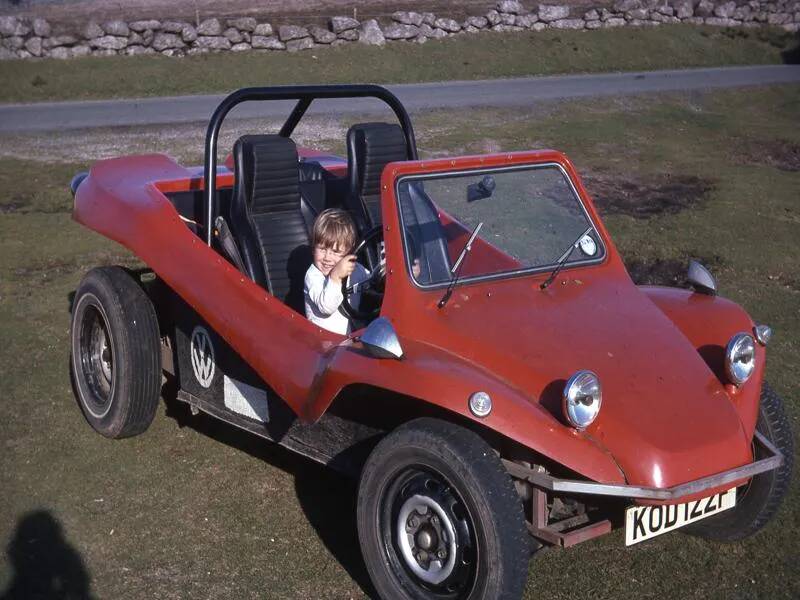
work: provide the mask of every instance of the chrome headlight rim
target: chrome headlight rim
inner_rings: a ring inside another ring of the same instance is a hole
[[[725,368],[726,374],[731,383],[738,387],[747,382],[755,370],[756,360],[756,342],[753,336],[746,332],[740,332],[732,336],[726,347],[725,354]],[[740,360],[745,356],[750,355],[749,360]]]
[[[602,389],[598,375],[591,370],[580,370],[573,374],[566,382],[562,395],[562,411],[566,420],[570,425],[579,430],[584,430],[594,422],[599,414],[602,403]],[[586,396],[590,396],[590,401],[587,405]]]

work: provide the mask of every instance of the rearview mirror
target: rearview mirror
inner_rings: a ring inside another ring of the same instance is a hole
[[[496,187],[496,183],[494,177],[490,175],[486,175],[481,180],[481,181],[475,184],[470,184],[467,189],[467,201],[470,202],[491,197]]]

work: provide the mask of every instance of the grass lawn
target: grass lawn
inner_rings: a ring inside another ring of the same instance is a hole
[[[71,222],[68,184],[71,174],[88,166],[91,156],[84,154],[77,163],[56,159],[76,144],[75,134],[43,140],[38,136],[0,139],[0,241],[0,340],[0,548],[0,593],[23,573],[58,574],[66,587],[104,598],[363,598],[370,589],[356,541],[353,484],[275,446],[202,417],[192,419],[161,406],[149,432],[137,438],[113,442],[91,432],[73,399],[68,372],[69,296],[86,270],[100,263],[132,262],[124,250]],[[759,321],[772,325],[776,333],[769,349],[768,378],[784,400],[795,431],[800,431],[800,383],[795,375],[800,359],[800,204],[800,85],[741,90],[560,103],[523,111],[431,112],[415,120],[423,156],[554,147],[571,156],[601,208],[621,253],[639,281],[675,282],[690,255],[711,264],[723,294],[742,304]],[[776,521],[754,538],[730,546],[711,543],[676,532],[626,550],[621,531],[571,549],[543,551],[532,560],[525,598],[797,598],[800,594],[800,502],[798,476]],[[342,127],[320,128],[323,148],[341,150]],[[78,145],[99,156],[107,148],[86,132]],[[199,161],[198,146],[177,148],[183,157]],[[141,132],[147,146],[163,148],[150,130]],[[134,147],[136,132],[127,128],[118,134]],[[10,158],[8,148],[17,148],[22,158]],[[95,134],[105,140],[115,132]]]
[[[591,31],[550,30],[541,32],[466,35],[424,43],[393,43],[381,48],[353,44],[337,48],[322,48],[296,53],[276,52],[222,53],[176,59],[161,57],[91,57],[72,60],[0,61],[0,102],[26,102],[214,93],[247,86],[313,83],[358,82],[397,83],[458,79],[462,80],[570,73],[644,70],[777,63],[784,62],[784,54],[798,44],[792,34],[773,28],[722,28],[673,25],[667,26]]]

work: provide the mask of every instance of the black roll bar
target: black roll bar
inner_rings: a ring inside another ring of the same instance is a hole
[[[204,177],[205,189],[206,242],[210,246],[212,242],[212,226],[216,212],[217,143],[219,131],[223,121],[231,109],[244,101],[299,100],[280,130],[279,135],[283,137],[290,137],[314,99],[324,99],[372,97],[383,101],[393,110],[405,134],[408,154],[413,160],[417,159],[416,143],[410,117],[399,99],[386,88],[376,85],[340,85],[285,86],[244,88],[230,94],[218,106],[212,116],[207,131],[205,145]]]

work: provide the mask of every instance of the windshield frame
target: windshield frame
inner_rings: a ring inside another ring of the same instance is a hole
[[[410,254],[407,243],[399,190],[400,185],[405,182],[433,180],[446,178],[454,176],[471,175],[481,176],[487,174],[539,169],[555,167],[566,180],[588,223],[592,229],[591,233],[598,244],[598,256],[575,261],[568,261],[564,266],[562,271],[577,267],[598,265],[606,261],[609,254],[600,229],[592,218],[581,196],[565,168],[557,162],[549,161],[541,163],[455,169],[443,171],[408,174],[399,176],[394,183],[395,202],[407,275],[414,286],[424,290],[434,290],[446,288],[451,284],[452,280],[426,284],[418,282],[413,275]],[[456,286],[505,279],[515,278],[552,272],[558,262],[558,256],[552,262],[539,266],[480,275],[460,277]]]

